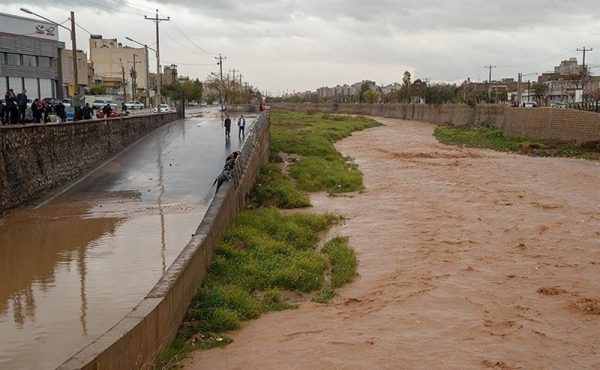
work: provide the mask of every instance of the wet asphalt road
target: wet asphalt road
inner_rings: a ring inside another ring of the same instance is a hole
[[[213,181],[220,171],[228,154],[240,148],[243,139],[237,136],[237,127],[232,127],[232,137],[227,141],[217,111],[188,111],[188,118],[163,126],[141,139],[125,151],[39,205],[12,214],[0,220],[0,369],[51,369],[59,365],[116,323],[146,295],[183,248],[201,221],[214,192]],[[246,132],[252,127],[254,117],[248,117]]]

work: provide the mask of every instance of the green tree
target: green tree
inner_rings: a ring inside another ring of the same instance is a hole
[[[203,84],[197,79],[195,80],[179,80],[174,82],[169,85],[163,87],[163,93],[167,96],[174,100],[181,100],[185,102],[192,101],[198,101],[202,100],[203,94]]]
[[[378,102],[379,98],[379,93],[375,91],[371,90],[368,90],[364,92],[362,97],[364,102],[371,104]]]
[[[366,92],[371,90],[370,89],[369,84],[365,82],[366,83],[362,83],[360,90],[359,97],[359,102],[365,102],[364,97]]]
[[[105,95],[107,94],[107,90],[106,87],[102,86],[94,86],[90,88],[84,93],[87,95]]]
[[[548,89],[548,85],[541,83],[533,82],[531,85],[531,89],[536,99],[538,106],[542,105],[541,104],[542,99],[543,100]]]

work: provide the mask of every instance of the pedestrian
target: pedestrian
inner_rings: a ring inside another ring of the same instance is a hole
[[[243,115],[242,114],[238,121],[238,137],[242,137],[245,136],[245,129],[246,121]]]
[[[54,107],[57,118],[57,123],[66,122],[66,112],[64,104],[63,105],[62,101],[60,101]]]
[[[36,98],[31,105],[32,115],[33,123],[40,123],[41,121],[40,101],[38,100],[40,99]]]
[[[110,103],[107,103],[102,109],[104,116],[103,118],[110,118],[110,114],[112,113],[112,106],[111,108]]]
[[[231,120],[228,114],[227,114],[223,124],[225,128],[225,134],[228,138],[230,136],[231,122]]]
[[[266,109],[265,108],[264,103],[261,102],[259,107],[259,111],[262,112]]]
[[[92,109],[89,105],[89,103],[87,103],[86,102],[85,107],[82,108],[81,113],[84,120],[88,120],[92,119],[93,114],[93,110]]]
[[[15,125],[18,121],[18,111],[16,102],[16,98],[13,90],[9,89],[5,96],[5,104],[6,106],[5,121],[10,123]]]
[[[42,110],[41,110],[43,114],[43,123],[48,123],[50,122],[49,115],[51,113],[52,109],[52,107],[49,102],[48,99],[44,99],[43,101],[42,99]]]
[[[238,158],[241,154],[241,151],[234,151],[227,157],[226,158],[225,162],[225,166],[230,166],[228,167],[233,168]]]
[[[18,110],[18,121],[23,124],[25,123],[27,106],[28,102],[28,98],[26,94],[26,90],[24,89],[23,88],[22,93],[19,93],[16,97],[16,102]]]
[[[4,100],[2,99],[0,99],[0,124],[4,125],[5,123],[5,107]]]
[[[219,189],[225,181],[229,181],[231,179],[230,174],[231,168],[229,165],[225,165],[223,169],[213,183],[213,187],[216,183],[217,185],[215,193],[218,192]]]

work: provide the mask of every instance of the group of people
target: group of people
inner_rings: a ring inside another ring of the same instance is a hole
[[[213,183],[213,187],[216,183],[216,193],[225,181],[229,181],[231,178],[231,172],[234,168],[237,161],[241,154],[241,151],[234,151],[226,158],[224,167],[219,175]]]
[[[245,132],[246,120],[243,115],[241,115],[237,122],[238,128],[238,136],[242,138],[245,134]],[[225,135],[227,138],[231,136],[230,135],[232,121],[228,114],[227,113],[223,122],[223,126],[225,127]]]
[[[28,99],[26,89],[20,93],[15,95],[13,88],[6,91],[3,100],[0,100],[0,122],[2,125],[15,124],[24,124],[28,122],[37,123],[50,123],[50,113],[54,112],[58,122],[66,122],[67,118],[67,109],[63,102],[59,100],[55,105],[51,105],[47,99],[41,99],[37,98],[30,104]],[[77,120],[81,119],[88,120],[93,118],[93,110],[87,102],[81,109],[76,109],[74,119]],[[31,108],[31,117],[27,115],[28,108]]]
[[[25,123],[26,117],[26,113],[28,102],[28,98],[26,94],[26,90],[24,90],[16,96],[13,89],[8,89],[5,94],[4,99],[0,104],[0,120],[2,124],[10,124]]]

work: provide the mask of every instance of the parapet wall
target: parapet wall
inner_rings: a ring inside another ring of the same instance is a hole
[[[236,165],[232,181],[224,184],[213,199],[200,225],[191,240],[147,296],[124,318],[108,331],[58,368],[62,370],[83,369],[88,370],[119,369],[153,369],[152,364],[173,339],[192,299],[197,293],[209,267],[214,249],[238,212],[246,206],[250,191],[261,166],[268,161],[270,146],[270,120],[267,112],[263,112],[259,116],[254,126],[247,136]]]
[[[0,215],[27,203],[62,184],[77,177],[98,163],[110,157],[161,125],[179,118],[179,113],[141,115],[124,118],[72,122],[61,124],[40,124],[5,126],[0,127]]]
[[[489,126],[502,129],[505,136],[574,142],[580,144],[587,142],[600,140],[600,114],[570,109],[542,108],[518,108],[501,105],[478,105],[474,107],[462,104],[448,104],[436,106],[419,104],[278,104],[273,105],[286,110],[366,115],[422,121],[437,124],[449,123],[456,125],[481,126]]]

